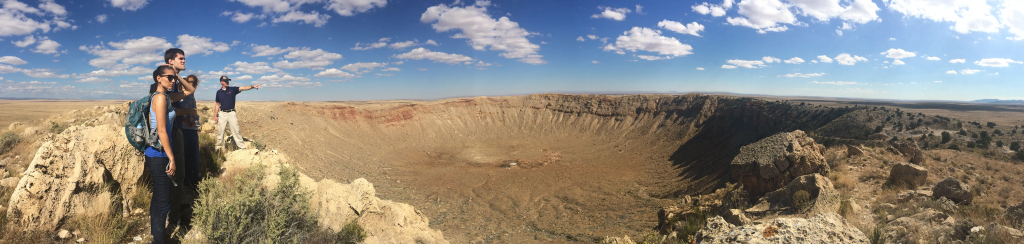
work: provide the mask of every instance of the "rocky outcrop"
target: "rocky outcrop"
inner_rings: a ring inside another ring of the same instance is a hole
[[[923,152],[919,147],[914,141],[897,141],[890,144],[896,150],[898,154],[901,154],[907,157],[909,162],[914,164],[921,165],[925,160]]]
[[[839,192],[835,190],[831,182],[828,178],[818,174],[811,174],[802,176],[792,181],[785,187],[769,193],[763,197],[752,207],[745,212],[757,215],[765,215],[775,213],[806,213],[809,215],[824,213],[836,213],[839,209],[841,201]],[[806,191],[810,196],[810,204],[804,209],[797,209],[794,203],[794,194],[799,191]]]
[[[851,157],[860,156],[864,154],[863,150],[855,146],[851,145],[847,145],[847,153],[848,157]]]
[[[915,188],[924,184],[927,178],[928,173],[927,169],[918,165],[905,163],[898,163],[892,167],[888,180],[888,183],[892,185],[903,185]]]
[[[1012,227],[1017,228],[1024,228],[1024,200],[1014,205],[1009,206],[1006,210],[1004,215],[1004,219],[1008,220],[1012,226]]]
[[[80,213],[96,214],[110,211],[109,207],[116,195],[128,196],[136,190],[136,184],[144,171],[144,158],[131,147],[125,138],[122,128],[109,124],[104,124],[91,127],[73,126],[43,143],[36,153],[34,158],[15,188],[8,204],[7,217],[26,227],[32,229],[52,230],[69,218]]]
[[[933,198],[937,199],[941,197],[944,197],[958,204],[965,205],[970,205],[974,197],[969,185],[954,178],[946,178],[933,187]]]
[[[366,230],[368,236],[364,243],[448,243],[441,232],[430,228],[428,219],[411,205],[379,199],[372,184],[361,177],[347,184],[339,183],[329,179],[317,181],[299,172],[299,183],[313,194],[310,202],[319,215],[321,225],[334,231],[339,231],[347,223],[353,219]],[[290,167],[288,156],[271,151],[267,152],[252,149],[229,152],[223,167],[224,171],[242,170],[256,164],[266,165],[263,186],[274,188],[280,180],[278,174],[283,167]]]
[[[828,175],[830,169],[823,156],[824,146],[816,143],[802,131],[797,130],[792,132],[777,134],[763,139],[759,141],[742,147],[739,154],[731,161],[731,173],[733,178],[741,181],[749,194],[756,197],[775,190],[781,187],[799,176],[816,173],[823,175]]]
[[[746,216],[743,210],[737,209],[729,209],[722,216],[728,223],[739,226],[752,224],[752,221],[748,218]]]
[[[922,212],[906,217],[901,217],[890,222],[882,231],[887,237],[887,239],[895,242],[914,243],[949,243],[957,239],[956,219],[942,212],[932,209],[927,209]]]
[[[799,218],[780,218],[769,221],[763,224],[747,225],[738,227],[728,223],[721,217],[716,217],[709,220],[705,227],[698,231],[695,238],[697,243],[825,243],[829,244],[840,243],[869,243],[867,237],[860,230],[846,222],[842,217],[834,213],[824,213],[809,219]]]

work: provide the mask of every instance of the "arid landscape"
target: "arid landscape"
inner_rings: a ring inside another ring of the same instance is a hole
[[[408,204],[450,243],[553,243],[594,242],[629,243],[623,236],[637,242],[686,241],[697,237],[677,223],[703,225],[719,215],[733,225],[736,208],[759,233],[769,231],[761,224],[833,213],[849,226],[850,238],[875,243],[999,243],[1024,242],[1012,214],[1024,199],[1024,167],[1019,146],[1024,106],[934,102],[861,101],[834,99],[786,97],[739,97],[731,95],[588,95],[538,94],[521,96],[457,98],[432,101],[290,102],[241,102],[238,108],[242,134],[258,151],[237,151],[227,154],[226,166],[248,157],[288,163],[313,181],[369,182],[378,198]],[[126,101],[3,101],[7,108],[0,116],[22,140],[0,156],[11,178],[21,178],[38,148],[51,140],[65,140],[62,132],[87,134],[88,129],[105,123],[118,130],[117,107]],[[814,207],[798,207],[791,200],[793,179],[825,181],[816,185],[810,197]],[[936,185],[948,177],[968,185],[973,201],[940,197]],[[793,166],[780,167],[775,179],[739,161],[752,158],[758,163],[788,160]],[[926,171],[919,182],[902,182],[900,173],[898,165],[913,165]],[[69,222],[58,219],[43,235],[60,242],[55,233]],[[967,224],[967,234],[942,234],[947,228],[958,230]],[[702,231],[704,240],[728,243]],[[14,201],[4,195],[3,208],[14,207]],[[16,186],[2,185],[2,193],[10,195]],[[777,135],[787,138],[775,143],[765,139]],[[919,218],[934,219],[933,223],[912,222]],[[971,229],[976,226],[987,227],[990,233]],[[687,220],[696,213],[708,219]],[[826,200],[827,192],[834,192],[835,201]],[[785,193],[784,202],[773,202],[776,197]],[[203,132],[212,133],[212,119]],[[73,129],[50,128],[62,124]]]

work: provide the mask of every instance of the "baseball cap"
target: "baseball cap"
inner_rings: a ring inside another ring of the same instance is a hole
[[[226,76],[222,76],[220,79],[220,81],[231,81],[231,79]]]

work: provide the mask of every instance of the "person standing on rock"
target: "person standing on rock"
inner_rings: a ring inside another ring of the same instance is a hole
[[[223,148],[224,140],[224,134],[225,126],[229,126],[236,144],[239,149],[246,149],[240,134],[235,108],[236,97],[240,92],[252,89],[258,89],[263,84],[240,87],[232,87],[228,85],[231,79],[226,76],[221,76],[220,81],[222,88],[216,92],[216,107],[218,110],[215,119],[217,123],[217,140],[215,148],[218,152]]]
[[[161,148],[147,147],[145,151],[145,162],[147,170],[151,173],[153,192],[150,207],[151,233],[153,237],[153,243],[166,243],[166,222],[167,214],[170,209],[170,198],[173,176],[176,170],[176,159],[172,149],[173,145],[170,135],[176,115],[176,111],[167,109],[168,102],[179,101],[188,96],[193,94],[194,88],[191,84],[182,82],[184,93],[167,93],[174,87],[177,80],[177,70],[171,64],[158,67],[153,73],[153,77],[156,88],[151,98],[150,115],[150,123],[159,137]],[[180,59],[183,63],[184,57],[181,53]]]

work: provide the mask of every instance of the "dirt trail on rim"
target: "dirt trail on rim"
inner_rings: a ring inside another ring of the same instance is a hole
[[[722,117],[719,107],[727,107],[717,97],[694,94],[679,96],[653,95],[614,96],[541,94],[509,97],[485,97],[431,101],[343,102],[296,103],[292,102],[241,102],[238,110],[243,135],[293,156],[295,165],[311,177],[347,181],[364,177],[374,184],[380,197],[411,204],[430,218],[431,227],[440,229],[452,243],[522,243],[581,240],[587,241],[606,236],[633,236],[656,225],[653,214],[659,207],[672,204],[672,200],[656,198],[701,190],[722,182],[723,170],[718,159],[703,165],[706,158],[687,157],[693,153],[724,158],[744,144],[770,134],[779,129],[749,129],[749,136],[712,135],[709,131],[727,130],[731,120],[743,125],[762,124],[757,114],[744,116],[755,119],[717,119],[712,127],[702,124],[715,116]],[[740,109],[734,109],[727,117],[747,113]]]

